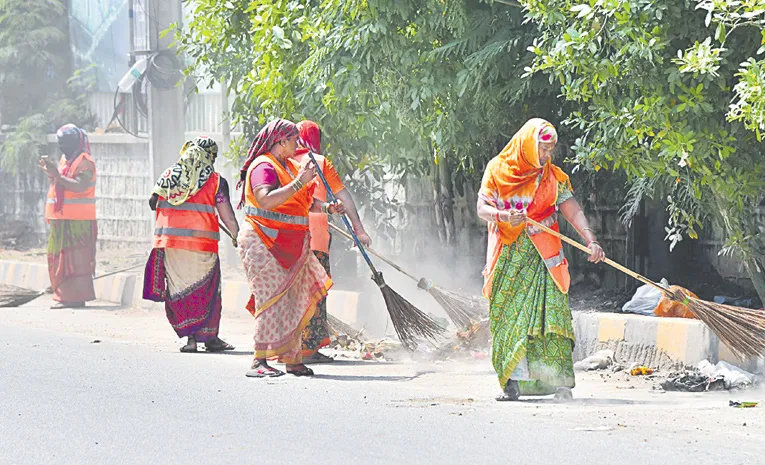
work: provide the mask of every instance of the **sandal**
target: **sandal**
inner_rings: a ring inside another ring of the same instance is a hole
[[[288,368],[286,371],[289,374],[291,374],[297,377],[309,377],[314,376],[314,371],[301,363],[297,365],[293,365],[293,369]]]
[[[503,393],[496,397],[495,396],[495,400],[501,402],[511,402],[518,401],[520,396],[520,391],[518,381],[512,380],[508,380]]]
[[[334,358],[327,356],[319,352],[318,352],[310,356],[303,358],[303,364],[319,364],[332,363],[336,360]]]
[[[218,352],[229,351],[236,350],[234,346],[222,340],[222,339],[217,338],[210,343],[205,343],[205,350],[208,352]]]
[[[246,372],[246,377],[255,378],[273,378],[283,376],[285,373],[268,365],[267,363],[262,363],[256,360],[252,363],[251,369]]]

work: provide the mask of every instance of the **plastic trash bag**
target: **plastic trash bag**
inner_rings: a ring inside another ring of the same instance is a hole
[[[630,301],[627,302],[622,308],[623,312],[650,316],[654,316],[654,311],[662,297],[662,292],[650,285],[646,284],[638,288]],[[666,279],[662,279],[660,283],[663,287],[668,288],[669,285]]]
[[[665,295],[662,295],[654,311],[654,315],[661,317],[671,317],[693,319],[697,319],[697,317],[689,310],[687,306],[680,302],[671,299]],[[674,285],[669,287],[670,290],[674,292],[678,290],[682,291],[687,295],[694,298],[698,298],[695,294],[686,289],[679,286]]]
[[[614,363],[614,352],[611,350],[602,350],[578,362],[574,363],[574,371],[590,371],[606,369]]]
[[[726,389],[745,389],[751,387],[756,383],[757,379],[755,375],[724,361],[720,361],[716,365],[712,365],[709,361],[704,360],[699,363],[698,367],[702,374],[711,378],[717,378],[722,377],[724,381],[724,385]]]

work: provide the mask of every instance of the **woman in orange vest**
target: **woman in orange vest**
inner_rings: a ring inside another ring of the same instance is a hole
[[[181,352],[197,352],[197,343],[204,343],[207,352],[218,352],[235,348],[218,337],[222,306],[221,287],[221,270],[218,252],[219,230],[219,217],[234,236],[238,233],[238,225],[230,202],[228,182],[213,168],[218,149],[214,140],[207,137],[197,137],[182,147],[180,160],[161,175],[154,188],[149,207],[156,212],[153,247],[144,275],[144,299],[165,303],[167,317],[179,338],[187,337],[187,344],[181,348]]]
[[[53,308],[80,308],[85,306],[85,302],[95,300],[93,277],[95,270],[95,264],[97,233],[95,188],[96,182],[96,165],[91,156],[87,133],[73,124],[60,127],[56,134],[58,146],[63,154],[60,159],[58,165],[46,158],[41,159],[40,166],[48,176],[50,183],[47,199],[45,216],[50,228],[48,247],[48,262],[49,274],[54,300],[58,303]]]
[[[309,159],[307,155],[309,151],[313,152],[319,167],[327,180],[334,194],[344,205],[355,232],[363,245],[370,246],[372,241],[364,229],[351,194],[344,185],[333,165],[327,158],[321,155],[321,130],[315,122],[306,120],[297,124],[299,133],[298,142],[299,147],[294,158],[297,162],[302,163]],[[333,359],[319,352],[320,348],[327,346],[330,342],[327,315],[327,305],[325,297],[318,305],[316,316],[310,321],[303,334],[302,351],[304,363],[331,363]],[[309,213],[309,224],[311,239],[311,250],[330,276],[330,259],[329,254],[331,239],[328,217],[319,213]],[[324,185],[317,177],[314,197],[321,202],[327,202],[327,193]]]
[[[314,199],[316,167],[310,162],[300,164],[293,160],[297,149],[298,130],[295,123],[278,118],[263,128],[252,143],[246,160],[240,172],[240,185],[243,189],[240,207],[244,205],[246,222],[238,236],[239,253],[244,265],[252,295],[247,307],[255,318],[254,359],[247,377],[280,377],[283,372],[269,365],[267,360],[274,358],[286,364],[286,372],[298,376],[312,376],[314,372],[302,363],[302,335],[306,326],[315,315],[318,303],[326,296],[332,282],[324,269],[310,249],[309,224],[309,212],[328,214],[345,214],[342,203],[330,204]]]
[[[574,335],[568,297],[570,278],[560,239],[549,234],[524,225],[526,216],[558,231],[557,215],[559,211],[586,240],[593,253],[589,260],[594,263],[603,260],[605,255],[572,192],[568,176],[552,162],[552,153],[557,141],[556,129],[547,121],[536,118],[528,121],[513,137],[501,153],[488,163],[484,174],[477,205],[478,216],[489,223],[489,236],[483,293],[490,301],[490,328],[493,336],[492,360],[504,393],[496,398],[500,401],[515,401],[521,395],[556,395],[557,400],[571,399],[571,389],[575,385],[572,355]]]

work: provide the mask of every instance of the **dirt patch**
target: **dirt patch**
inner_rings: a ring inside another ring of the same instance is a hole
[[[41,245],[40,239],[36,234],[32,233],[33,229],[28,223],[16,220],[7,220],[0,223],[0,248],[18,251],[26,251]]]
[[[579,285],[577,286],[572,286],[569,296],[569,301],[572,311],[618,313],[626,302],[630,300],[633,294],[633,290],[617,289],[605,289],[591,285]]]

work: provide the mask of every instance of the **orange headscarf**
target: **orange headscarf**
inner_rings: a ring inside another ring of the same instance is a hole
[[[557,199],[557,183],[568,182],[569,177],[549,160],[543,167],[539,161],[538,146],[539,142],[553,142],[558,140],[553,124],[539,118],[535,118],[526,122],[499,154],[489,162],[486,168],[479,193],[479,197],[499,210],[523,210],[529,218],[540,221],[554,213]],[[513,226],[508,223],[489,223],[489,240],[487,254],[487,264],[484,275],[489,286],[502,244],[513,244],[524,230],[525,225]],[[487,286],[483,288],[486,295]]]

